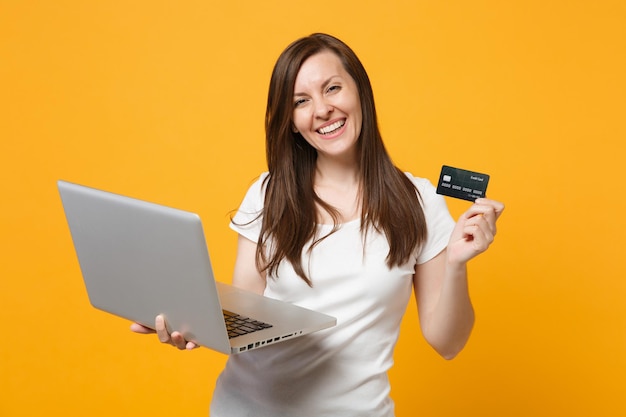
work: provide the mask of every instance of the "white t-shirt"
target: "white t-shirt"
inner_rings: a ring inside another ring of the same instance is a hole
[[[387,372],[393,363],[393,352],[399,333],[400,324],[412,291],[412,278],[416,264],[424,263],[446,248],[454,224],[443,198],[437,194],[429,181],[409,175],[421,194],[429,237],[421,250],[404,265],[389,269],[385,261],[389,248],[386,238],[373,231],[368,232],[365,244],[360,229],[360,219],[340,225],[340,229],[316,245],[312,252],[303,251],[303,268],[313,283],[312,289],[295,273],[289,262],[283,260],[276,277],[268,277],[265,295],[337,317],[337,326],[295,339],[230,357],[217,382],[211,406],[211,417],[237,417],[244,416],[267,417],[326,417],[359,416],[386,417],[394,415],[394,405],[389,395],[390,389]],[[264,195],[263,181],[268,173],[264,173],[249,189],[231,227],[246,238],[257,242],[260,230],[260,220],[244,225],[262,212]],[[319,225],[321,235],[327,234],[333,225]]]

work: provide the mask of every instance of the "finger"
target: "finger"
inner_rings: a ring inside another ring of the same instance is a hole
[[[481,204],[475,203],[468,209],[467,213],[467,217],[470,218],[475,216],[486,215],[491,215],[495,220],[496,214],[495,207],[489,204]]]
[[[491,233],[495,235],[497,230],[496,225],[497,219],[499,215],[497,211],[501,209],[492,203],[491,205],[492,200],[480,199],[482,201],[477,201],[466,213],[466,218],[469,220],[475,220],[484,219],[489,226]],[[484,204],[484,202],[488,202],[488,204]]]
[[[158,315],[155,320],[155,328],[160,342],[165,343],[171,343],[171,336],[167,330],[164,317],[162,315]]]
[[[480,205],[484,205],[491,206],[493,209],[495,213],[496,217],[496,219],[501,215],[505,208],[505,205],[501,202],[494,200],[484,198],[480,198],[476,200],[475,199],[475,204]]]
[[[479,213],[473,216],[466,220],[464,227],[465,227],[465,232],[471,235],[475,234],[476,231],[480,231],[486,242],[491,243],[493,240],[496,233],[495,215],[492,211],[488,211],[483,213]]]
[[[137,333],[144,334],[151,334],[156,332],[152,329],[142,325],[138,323],[132,323],[130,326],[130,330]]]
[[[186,346],[185,346],[187,350],[192,350],[199,347],[199,345],[198,345],[193,342],[189,341],[190,342],[187,342]]]
[[[491,234],[495,234],[495,215],[491,210],[491,212],[483,207],[484,208],[476,208],[472,210],[468,210],[466,214],[465,222],[463,226],[466,227],[476,226],[482,228],[488,229]]]
[[[479,224],[480,224],[488,230],[490,234],[495,236],[497,232],[497,225],[496,227],[497,216],[494,210],[491,209],[487,210],[479,216]]]
[[[186,349],[187,341],[184,339],[183,335],[179,332],[176,331],[171,333],[171,343],[176,347],[181,350],[182,350]]]
[[[488,227],[485,225],[474,224],[465,226],[464,232],[468,241],[470,241],[473,247],[476,254],[483,252],[487,249],[494,239],[493,235]]]

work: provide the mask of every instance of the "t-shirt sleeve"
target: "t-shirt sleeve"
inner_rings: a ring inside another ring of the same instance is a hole
[[[261,231],[263,206],[265,193],[265,184],[264,182],[268,175],[267,171],[261,175],[249,188],[240,206],[230,223],[230,228],[253,242],[257,242]]]
[[[428,179],[414,177],[407,173],[408,177],[413,181],[421,196],[427,227],[427,240],[422,246],[417,258],[417,264],[422,264],[433,258],[446,248],[449,241],[450,236],[455,225],[455,222],[450,214],[443,196],[436,193],[436,189]]]

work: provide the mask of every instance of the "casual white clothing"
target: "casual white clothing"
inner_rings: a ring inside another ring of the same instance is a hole
[[[364,242],[360,229],[360,219],[340,225],[340,229],[315,246],[312,252],[303,251],[303,266],[313,283],[312,289],[296,274],[290,264],[283,260],[276,277],[268,277],[265,295],[337,317],[337,326],[295,339],[230,357],[224,370],[218,379],[211,407],[211,417],[295,417],[356,416],[388,417],[394,415],[394,405],[389,395],[390,389],[387,372],[393,363],[393,352],[399,333],[400,324],[412,291],[412,278],[416,264],[428,261],[445,248],[454,224],[442,197],[436,194],[430,181],[408,175],[413,181],[422,196],[429,237],[421,250],[404,265],[389,269],[385,261],[389,248],[386,237],[370,229]],[[263,181],[268,173],[264,173],[249,189],[231,227],[246,238],[256,242],[259,236],[261,220],[245,225],[262,211],[264,195]],[[319,233],[323,236],[331,230],[332,225],[319,225]]]

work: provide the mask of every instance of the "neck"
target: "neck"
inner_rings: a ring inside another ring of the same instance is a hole
[[[333,159],[318,157],[316,164],[315,177],[314,181],[316,186],[336,186],[340,185],[344,187],[351,187],[356,186],[360,183],[358,165],[354,159]]]
[[[318,160],[315,173],[314,183],[315,193],[326,203],[333,207],[337,212],[339,222],[345,222],[353,220],[360,216],[361,202],[361,187],[359,174],[357,166],[354,162],[348,163],[335,159],[331,161],[324,159]],[[317,214],[319,223],[328,224],[332,224],[333,220],[328,211],[319,207]]]

